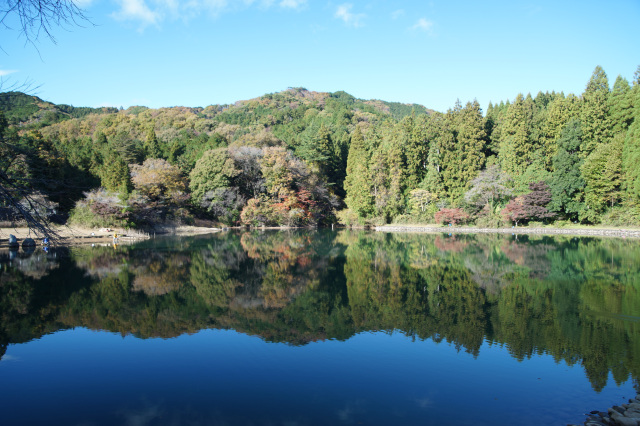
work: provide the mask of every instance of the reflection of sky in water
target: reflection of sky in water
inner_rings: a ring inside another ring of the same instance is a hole
[[[0,410],[3,414],[3,424],[38,424],[46,417],[48,424],[124,424],[137,426],[163,424],[272,424],[276,425],[387,424],[565,424],[584,420],[582,414],[593,409],[605,410],[608,406],[635,393],[628,382],[618,389],[612,382],[599,394],[594,393],[580,365],[569,367],[563,362],[556,364],[551,356],[537,355],[522,362],[512,358],[505,347],[484,343],[477,358],[444,342],[414,341],[401,333],[368,332],[359,334],[344,342],[329,340],[301,346],[267,343],[260,339],[231,331],[207,330],[170,339],[139,339],[78,328],[49,335],[25,344],[9,346],[5,360],[21,359],[19,363],[0,363]]]

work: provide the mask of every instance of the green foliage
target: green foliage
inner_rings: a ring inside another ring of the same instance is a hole
[[[622,178],[622,153],[624,141],[622,134],[617,134],[612,140],[607,143],[599,145],[595,149],[586,159],[581,168],[582,174],[586,183],[585,192],[585,202],[586,208],[581,215],[581,219],[587,220],[591,222],[596,222],[608,204],[612,207],[620,197],[620,189]]]
[[[580,114],[580,118],[582,123],[583,137],[583,142],[581,149],[583,156],[587,156],[599,145],[603,143],[611,137],[610,129],[609,108],[609,96],[610,90],[606,74],[600,66],[597,66],[594,71],[588,83],[582,96],[582,102]]]
[[[194,202],[201,203],[206,193],[221,188],[226,188],[231,186],[231,180],[241,172],[235,168],[233,160],[230,157],[227,148],[220,148],[212,150],[206,151],[202,157],[197,161],[194,168],[189,175],[190,182],[189,184]]]
[[[100,171],[101,185],[104,188],[108,191],[126,194],[131,191],[132,187],[129,171],[127,164],[115,151],[109,151]]]
[[[39,177],[38,191],[49,202],[58,203],[64,215],[87,190],[100,186],[126,194],[132,190],[127,169],[139,167],[148,159],[165,159],[187,177],[193,203],[185,205],[189,190],[171,202],[165,195],[158,197],[139,187],[131,207],[139,212],[145,198],[156,204],[152,214],[173,215],[159,204],[182,204],[201,216],[231,224],[240,222],[240,213],[250,199],[260,199],[277,213],[271,223],[292,224],[329,223],[335,206],[346,207],[363,223],[370,221],[389,223],[403,216],[429,220],[438,208],[463,206],[488,221],[500,221],[496,206],[483,199],[475,178],[497,166],[513,180],[499,185],[517,195],[527,193],[530,182],[549,181],[554,199],[550,207],[563,218],[596,222],[619,203],[630,207],[640,205],[638,139],[639,84],[618,77],[610,92],[605,72],[597,66],[581,97],[540,91],[535,97],[520,94],[512,101],[490,104],[484,117],[477,101],[456,104],[444,114],[416,105],[358,99],[344,92],[321,93],[298,87],[229,105],[212,105],[205,108],[180,107],[156,109],[133,107],[123,111],[55,105],[17,92],[0,94],[0,108],[8,118],[2,162],[14,180],[32,188]],[[414,190],[429,191],[433,200],[427,210],[419,206]]]
[[[345,202],[349,209],[356,212],[361,217],[365,218],[373,212],[373,200],[368,171],[369,156],[365,147],[364,138],[359,127],[356,128],[351,138],[347,163],[345,183],[344,183],[346,195]]]
[[[499,150],[499,156],[501,167],[505,172],[516,179],[525,172],[537,147],[531,137],[531,124],[533,117],[533,102],[530,96],[525,99],[523,95],[519,94],[508,109],[502,127]]]
[[[575,219],[584,208],[583,202],[585,182],[580,171],[583,161],[580,151],[582,144],[582,132],[580,120],[572,119],[563,129],[558,140],[557,154],[553,158],[553,164],[554,172],[549,184],[552,194],[552,201],[550,205],[550,209],[570,219]]]
[[[640,206],[640,111],[640,84],[635,84],[631,92],[634,104],[634,120],[626,133],[624,143],[622,159],[622,167],[624,178],[623,185],[626,191],[627,198],[632,205]]]

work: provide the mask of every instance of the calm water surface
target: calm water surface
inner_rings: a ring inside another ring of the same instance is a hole
[[[222,233],[203,237],[151,240],[133,246],[91,247],[0,254],[0,424],[5,425],[440,425],[563,425],[583,422],[587,411],[606,408],[636,394],[640,376],[640,241],[559,237],[411,235],[356,232],[273,232]]]

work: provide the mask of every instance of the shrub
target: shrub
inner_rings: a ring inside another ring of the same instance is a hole
[[[498,215],[487,215],[481,216],[477,218],[475,223],[477,227],[484,228],[499,228],[505,226],[504,220]]]
[[[443,224],[449,224],[455,225],[461,223],[466,223],[470,218],[469,214],[458,208],[447,209],[445,208],[435,213],[435,219],[436,223]]]
[[[129,227],[130,212],[121,199],[118,193],[111,193],[99,188],[85,193],[85,199],[79,200],[71,211],[68,222],[73,225],[89,227]]]
[[[616,226],[640,226],[640,208],[627,208],[623,206],[616,206],[607,211],[601,218],[601,223],[605,225]]]
[[[353,210],[347,208],[335,213],[338,220],[338,223],[347,227],[357,226],[361,226],[365,224],[363,219],[359,217],[357,213]]]

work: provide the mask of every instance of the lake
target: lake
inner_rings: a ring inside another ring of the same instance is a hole
[[[390,234],[360,231],[299,231],[230,232],[187,238],[159,238],[125,246],[88,246],[0,254],[0,425],[452,425],[563,425],[583,422],[588,411],[605,409],[635,395],[640,386],[640,240],[498,235]]]

